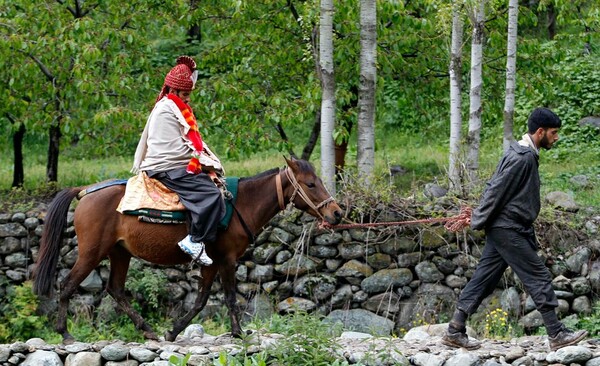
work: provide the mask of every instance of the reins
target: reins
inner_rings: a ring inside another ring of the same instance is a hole
[[[256,240],[256,236],[250,229],[240,213],[237,208],[232,201],[231,204],[247,236],[248,236],[250,245],[254,245],[254,244]]]
[[[320,226],[327,229],[344,229],[363,228],[385,226],[398,226],[416,224],[445,223],[444,227],[451,232],[457,232],[470,224],[471,216],[471,207],[465,206],[461,208],[459,215],[443,218],[436,218],[401,221],[391,222],[369,223],[357,223],[332,225],[323,220]]]

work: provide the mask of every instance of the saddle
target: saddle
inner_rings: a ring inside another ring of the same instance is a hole
[[[126,181],[121,180],[114,184],[126,184],[125,193],[118,206],[117,211],[123,214],[137,216],[139,221],[161,224],[176,224],[185,223],[187,219],[187,210],[180,201],[178,195],[163,184],[159,180],[148,177],[145,172],[142,172]],[[237,187],[239,179],[236,177],[226,178],[223,185],[219,186],[225,200],[226,208],[226,214],[219,224],[220,229],[226,228],[231,218],[233,211],[233,203],[237,194]]]

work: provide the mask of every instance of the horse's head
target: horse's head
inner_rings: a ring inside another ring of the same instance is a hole
[[[330,224],[334,225],[340,222],[343,214],[341,209],[324,185],[322,181],[316,174],[313,166],[305,160],[289,159],[285,158],[288,166],[287,176],[290,183],[289,190],[294,192],[290,193],[289,200],[298,208],[305,211],[314,216],[322,218]]]

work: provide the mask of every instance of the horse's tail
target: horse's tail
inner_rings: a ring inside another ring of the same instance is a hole
[[[38,295],[49,296],[53,288],[62,239],[62,234],[67,224],[67,215],[71,202],[84,187],[74,187],[65,189],[58,193],[49,206],[48,211],[45,218],[44,227],[40,241],[40,246],[37,263],[33,276],[34,281],[33,286],[33,292]]]

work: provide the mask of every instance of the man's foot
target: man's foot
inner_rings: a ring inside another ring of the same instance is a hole
[[[177,244],[182,250],[191,256],[193,261],[199,261],[200,265],[207,266],[211,265],[213,262],[211,258],[207,255],[205,251],[205,247],[204,243],[200,242],[197,243],[192,241],[190,235],[187,236]]]
[[[475,339],[469,338],[467,334],[462,332],[454,333],[447,332],[442,338],[442,344],[450,347],[457,348],[464,348],[468,350],[472,350],[477,349],[481,347],[481,342]]]
[[[565,327],[555,336],[553,337],[548,337],[549,341],[550,349],[554,351],[567,346],[575,344],[584,339],[588,334],[587,330],[572,331]]]

